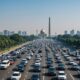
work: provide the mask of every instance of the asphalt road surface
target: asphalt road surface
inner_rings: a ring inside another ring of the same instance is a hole
[[[46,61],[47,63],[46,58],[47,60],[46,53],[50,54],[48,55],[51,56],[53,61],[52,65],[56,67],[58,66],[58,63],[56,63],[56,59],[55,58],[54,53],[57,54],[58,52],[61,58],[63,63],[64,63],[65,67],[65,73],[67,77],[67,80],[80,80],[80,79],[78,76],[77,78],[78,72],[77,71],[71,70],[68,68],[72,67],[66,63],[68,63],[68,61],[66,61],[62,54],[62,48],[60,46],[62,45],[60,44],[56,41],[47,39],[38,39],[40,40],[36,40],[32,42],[32,47],[30,47],[30,49],[34,48],[35,51],[31,59],[31,61],[30,59],[27,65],[26,64],[25,70],[22,74],[22,76],[20,80],[31,80],[31,76],[36,72],[30,71],[34,68],[32,66],[35,62],[35,56],[38,52],[40,50],[43,52],[39,53],[42,55],[41,60],[41,72],[37,72],[40,74],[40,80],[50,80],[54,77],[53,76],[49,76],[45,75],[48,71],[48,68],[46,68],[47,64],[46,65]],[[17,60],[14,64],[10,66],[5,70],[0,70],[0,80],[5,80],[9,77],[10,77],[13,71],[12,70],[15,66],[19,64],[22,59],[25,59],[28,53],[24,54],[23,54],[20,59],[17,59]],[[74,60],[75,60],[76,63],[78,63],[75,59],[75,57],[69,56]],[[58,51],[59,48],[61,51]],[[46,51],[47,48],[48,51]],[[53,49],[54,51],[55,52],[52,51]],[[55,71],[58,72],[58,70]]]

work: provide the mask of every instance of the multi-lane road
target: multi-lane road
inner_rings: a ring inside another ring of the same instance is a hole
[[[18,65],[21,61],[23,59],[27,59],[25,58],[29,55],[27,54],[30,54],[30,51],[34,51],[33,53],[33,57],[32,55],[30,60],[28,60],[27,66],[26,64],[24,72],[21,72],[22,75],[20,80],[33,80],[31,79],[32,75],[36,73],[40,75],[40,80],[53,80],[51,79],[55,77],[54,76],[50,76],[46,75],[48,73],[47,62],[47,55],[49,55],[52,59],[53,62],[50,64],[53,65],[55,67],[56,71],[56,75],[55,78],[56,76],[55,80],[59,80],[57,79],[58,75],[58,71],[60,70],[57,70],[58,64],[60,64],[56,62],[57,60],[55,56],[56,54],[60,57],[62,62],[64,65],[65,70],[64,71],[67,78],[65,79],[68,80],[80,80],[80,79],[78,76],[77,78],[78,72],[77,70],[73,70],[69,69],[71,68],[71,65],[68,65],[69,61],[65,60],[63,52],[64,53],[64,51],[62,49],[61,44],[60,44],[56,41],[51,40],[47,39],[38,39],[40,40],[36,40],[31,43],[30,42],[30,46],[28,46],[29,44],[26,45],[24,51],[25,54],[21,54],[21,58],[17,58],[17,59],[14,64],[9,66],[8,68],[4,70],[0,70],[0,80],[7,80],[8,77],[12,77],[11,76],[13,72],[13,68],[15,68],[17,64]],[[39,57],[41,58],[41,61],[39,62],[41,67],[40,70],[40,72],[34,72],[33,69],[34,68],[33,65],[35,64],[36,54],[38,54],[43,57]],[[78,64],[78,61],[76,61],[76,57],[74,57],[70,55],[66,52],[65,53],[65,54],[69,55],[69,58],[70,56],[72,60]],[[39,54],[39,50],[41,51]]]

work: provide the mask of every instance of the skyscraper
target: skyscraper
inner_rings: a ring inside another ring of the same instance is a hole
[[[49,18],[49,25],[48,34],[50,38],[51,35],[51,28],[50,17]]]

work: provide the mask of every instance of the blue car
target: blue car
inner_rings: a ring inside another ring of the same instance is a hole
[[[38,74],[33,74],[31,78],[31,80],[40,80],[40,75]]]
[[[20,64],[18,66],[17,65],[18,71],[23,72],[24,72],[24,68],[25,70],[24,65]]]

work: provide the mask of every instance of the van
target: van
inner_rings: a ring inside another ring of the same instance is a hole
[[[8,60],[3,60],[0,66],[1,69],[5,69],[9,67],[10,65],[10,61]]]

